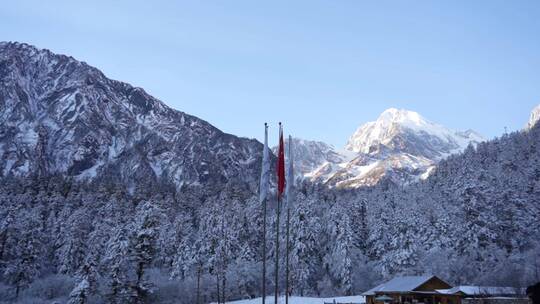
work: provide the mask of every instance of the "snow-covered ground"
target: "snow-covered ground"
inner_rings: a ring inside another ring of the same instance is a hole
[[[365,297],[363,296],[334,297],[325,298],[305,297],[293,296],[289,298],[289,304],[319,304],[330,303],[335,300],[337,304],[338,303],[365,303]],[[262,303],[260,297],[255,299],[241,300],[228,302],[228,303],[241,304],[258,304]],[[274,297],[266,297],[266,304],[274,304]],[[285,297],[280,297],[277,301],[281,304],[285,304]]]

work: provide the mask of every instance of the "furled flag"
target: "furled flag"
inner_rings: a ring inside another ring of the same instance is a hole
[[[267,197],[268,189],[270,174],[270,165],[268,143],[268,127],[265,122],[265,137],[263,150],[263,154],[261,170],[260,187],[260,194],[259,199],[260,203],[264,203],[264,202]]]
[[[291,135],[289,135],[288,148],[288,152],[287,156],[288,160],[287,172],[287,178],[288,182],[286,184],[286,190],[285,188],[287,204],[290,207],[293,201],[292,196],[292,190],[294,182],[293,160],[293,155],[292,151],[293,147],[293,143]]]
[[[278,161],[277,168],[278,198],[280,198],[283,193],[285,186],[285,172],[284,151],[283,132],[282,127],[280,122],[279,127],[279,140]]]

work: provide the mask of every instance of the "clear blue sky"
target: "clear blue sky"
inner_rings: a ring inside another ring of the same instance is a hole
[[[285,123],[286,132],[302,138],[322,140],[340,147],[361,123],[373,120],[387,107],[405,108],[416,111],[431,120],[455,129],[474,129],[488,137],[502,134],[506,125],[510,131],[524,127],[531,108],[540,103],[540,1],[315,1],[70,1],[30,1],[19,0],[2,3],[0,11],[0,40],[25,42],[79,59],[99,68],[108,76],[143,88],[172,107],[205,119],[224,131],[242,136],[262,138],[264,120],[275,124],[280,120]]]

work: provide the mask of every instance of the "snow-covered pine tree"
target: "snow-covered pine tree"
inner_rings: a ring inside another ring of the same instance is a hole
[[[160,224],[164,218],[163,211],[150,202],[146,201],[137,206],[135,217],[135,221],[131,238],[131,244],[132,248],[131,252],[133,261],[135,265],[135,272],[136,276],[135,287],[139,298],[142,301],[152,292],[150,284],[144,280],[145,271],[151,266],[154,258],[157,254],[158,250],[156,246],[156,242],[158,238]]]
[[[89,282],[85,279],[82,279],[81,281],[77,283],[75,287],[70,294],[69,297],[67,304],[86,304],[87,302],[88,297],[91,295],[90,286]]]
[[[56,250],[56,258],[59,264],[58,266],[60,273],[75,274],[79,269],[81,267],[89,248],[88,235],[93,229],[90,216],[91,215],[86,208],[79,208],[69,215],[67,216],[66,221],[61,223],[61,231],[57,238],[55,246],[59,249]]]
[[[325,264],[333,278],[337,281],[336,285],[340,287],[340,293],[348,296],[352,295],[353,287],[353,263],[355,250],[353,235],[348,212],[344,212],[340,205],[335,204],[330,210],[326,218],[329,239],[333,240],[330,244],[330,250],[325,257]]]
[[[43,228],[39,216],[38,208],[20,209],[21,220],[13,227],[13,232],[17,239],[17,243],[14,246],[7,249],[7,254],[10,258],[6,264],[3,277],[15,287],[15,297],[18,298],[21,289],[29,285],[34,279],[40,275],[43,264],[43,256],[45,251],[44,244],[45,237],[43,233]]]
[[[125,224],[120,223],[115,227],[107,244],[104,261],[108,270],[108,292],[106,296],[107,300],[111,303],[136,303],[138,295],[135,289],[135,276],[133,271],[135,267],[131,260],[131,249],[130,245],[129,232]]]
[[[322,230],[320,224],[320,219],[313,210],[318,204],[311,198],[307,198],[303,195],[299,194],[295,201],[295,208],[291,213],[291,274],[292,280],[291,289],[301,296],[312,291],[315,286],[314,277],[321,262],[320,257],[320,246],[319,242]]]

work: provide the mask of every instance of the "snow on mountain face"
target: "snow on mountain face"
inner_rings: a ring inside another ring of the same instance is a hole
[[[97,69],[64,55],[59,55],[24,44],[1,42],[0,50],[0,176],[12,175],[19,176],[55,174],[66,174],[79,179],[93,179],[97,177],[117,181],[133,186],[138,183],[150,183],[164,180],[175,185],[221,184],[236,180],[256,183],[259,174],[262,145],[255,140],[239,138],[222,132],[203,120],[170,108],[141,89],[107,78]]]
[[[323,142],[306,140],[296,138],[292,138],[293,150],[292,150],[294,161],[295,173],[302,175],[308,172],[310,172],[318,168],[321,164],[328,163],[339,163],[345,161],[345,156],[337,152],[334,147]],[[278,146],[272,148],[273,153],[277,155]],[[286,147],[289,145],[289,140],[287,137],[284,143]]]
[[[539,103],[531,112],[530,117],[527,125],[527,129],[531,129],[540,119],[540,105]]]
[[[470,144],[474,145],[484,140],[480,135],[473,131],[469,130],[462,132],[454,131],[427,120],[415,112],[390,108],[383,112],[376,121],[364,124],[350,137],[344,151],[332,150],[336,154],[341,155],[337,161],[327,160],[320,162],[318,167],[311,171],[302,171],[303,175],[313,181],[325,183],[331,186],[346,187],[357,187],[377,184],[384,176],[397,183],[408,183],[416,180],[426,178],[434,168],[437,162],[452,154],[461,152]]]
[[[383,146],[393,151],[397,151],[408,152],[417,155],[421,155],[433,159],[439,159],[453,153],[461,151],[468,146],[469,142],[478,142],[484,140],[481,136],[472,131],[460,132],[453,131],[425,119],[415,112],[391,108],[383,112],[376,121],[367,123],[360,127],[351,137],[346,145],[346,149],[356,152],[368,154],[378,150]]]

